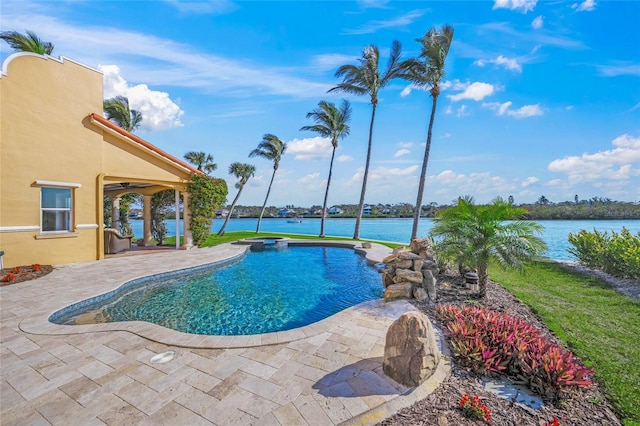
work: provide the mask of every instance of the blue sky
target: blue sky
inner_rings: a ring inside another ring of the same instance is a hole
[[[640,3],[636,1],[553,1],[521,0],[471,1],[258,1],[21,1],[2,0],[1,30],[32,30],[55,45],[54,56],[62,55],[104,71],[104,96],[126,95],[145,118],[138,135],[179,158],[189,150],[211,152],[219,168],[212,174],[227,180],[232,200],[235,180],[226,172],[234,161],[253,163],[258,169],[238,202],[244,205],[262,205],[273,166],[261,158],[247,158],[265,133],[272,133],[288,143],[268,205],[321,205],[332,151],[329,141],[298,129],[311,123],[305,116],[322,100],[339,103],[344,97],[353,103],[351,134],[339,143],[328,204],[358,203],[364,166],[371,109],[369,98],[326,92],[338,83],[334,73],[341,64],[356,63],[366,45],[375,44],[381,49],[383,68],[393,39],[402,42],[404,59],[418,54],[418,39],[431,27],[452,24],[455,29],[435,121],[424,203],[448,204],[461,195],[473,195],[479,203],[513,195],[517,203],[534,202],[542,195],[554,202],[602,197],[625,201],[640,201]],[[366,203],[415,203],[431,102],[429,94],[397,79],[381,91],[375,127]],[[2,61],[12,52],[3,41],[0,50]]]

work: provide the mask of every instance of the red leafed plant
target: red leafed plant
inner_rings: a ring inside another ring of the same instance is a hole
[[[19,274],[22,270],[23,269],[19,266],[18,266],[16,267],[15,267],[11,269],[11,273],[15,274]]]
[[[36,272],[40,271],[41,269],[41,265],[39,264],[32,264],[31,267],[32,270]]]
[[[463,412],[466,417],[476,420],[484,420],[489,424],[491,420],[491,413],[489,409],[483,404],[482,404],[481,400],[477,395],[472,398],[468,394],[464,394],[459,403],[459,407]]]
[[[543,424],[543,426],[560,426],[560,424],[557,418],[553,417],[549,422]]]
[[[594,372],[582,366],[579,360],[569,351],[547,340],[538,329],[526,322],[503,313],[482,308],[441,304],[436,307],[437,316],[444,322],[454,355],[464,364],[481,374],[502,373],[527,383],[532,390],[549,399],[557,399],[563,389],[569,386],[588,387],[593,383],[587,376]]]
[[[16,274],[9,272],[11,273],[8,273],[2,277],[1,281],[6,283],[14,281],[16,276],[14,275]]]

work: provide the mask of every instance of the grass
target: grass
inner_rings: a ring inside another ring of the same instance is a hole
[[[234,231],[230,232],[226,232],[222,237],[212,233],[203,244],[202,247],[209,247],[235,241],[246,238],[265,237],[280,237],[309,240],[316,240],[320,239],[318,236],[306,234],[275,233],[263,232],[257,234],[253,231]],[[392,249],[401,246],[401,244],[362,239],[357,242],[370,241],[382,244]],[[350,241],[355,242],[357,241],[350,238],[342,237],[327,236],[323,239],[330,240]],[[169,237],[165,239],[164,243],[170,245],[175,245],[175,237]]]
[[[604,282],[568,269],[557,263],[549,260],[537,260],[523,273],[515,271],[504,271],[494,266],[490,275],[492,280],[499,283],[531,308],[557,336],[561,338],[578,357],[590,368],[595,370],[597,380],[607,394],[626,425],[640,425],[640,337],[640,301],[624,295],[612,289]]]

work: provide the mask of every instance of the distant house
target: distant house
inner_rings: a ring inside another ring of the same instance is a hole
[[[278,217],[291,217],[296,215],[296,211],[292,209],[286,208],[282,208],[277,212]]]
[[[328,209],[329,216],[330,215],[335,215],[342,214],[343,212],[343,211],[340,207],[336,206],[334,206]]]
[[[183,194],[185,226],[184,243],[189,246],[192,240],[189,224],[189,202],[186,187],[192,173],[200,173],[196,169],[103,118],[103,74],[99,71],[69,59],[29,53],[15,53],[7,58],[0,74],[0,251],[4,251],[3,262],[6,267],[33,264],[60,264],[104,259],[105,250],[105,232],[103,199],[108,198],[113,218],[119,217],[119,200],[122,195],[133,192],[143,195],[144,244],[152,244],[151,225],[151,197],[159,191],[170,189]]]
[[[368,205],[365,205],[363,208],[363,215],[371,215],[372,213],[372,207]]]

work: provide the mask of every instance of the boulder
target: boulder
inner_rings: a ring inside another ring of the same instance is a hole
[[[425,289],[421,287],[415,287],[413,290],[413,296],[416,300],[421,301],[428,299],[428,295]]]
[[[382,260],[382,263],[389,263],[395,260],[396,259],[396,255],[394,254],[390,254],[392,255],[389,255]]]
[[[406,282],[411,282],[416,283],[420,285],[423,283],[423,276],[422,272],[405,269],[397,269],[395,274],[394,281],[395,283]]]
[[[386,288],[384,295],[384,301],[386,302],[394,300],[403,299],[410,299],[412,295],[413,284],[409,282],[400,283],[391,285]]]
[[[431,324],[427,317],[420,312],[412,311],[404,314],[391,324],[387,332],[384,351],[383,368],[384,373],[397,382],[410,387],[418,386],[433,374],[440,360],[440,355]]]
[[[415,271],[421,271],[423,266],[423,260],[420,258],[416,259],[412,260],[413,264],[411,269],[412,269]]]
[[[421,259],[419,255],[411,252],[409,251],[402,251],[397,254],[397,258],[400,259],[407,260],[405,259],[413,260],[417,259]]]
[[[392,269],[385,269],[382,274],[382,281],[384,286],[387,287],[394,284],[393,278],[395,271]]]
[[[435,301],[436,297],[436,279],[430,270],[423,270],[422,273],[424,277],[422,283],[423,288],[425,289],[428,295],[430,300]]]
[[[410,246],[410,251],[417,254],[418,253],[422,250],[430,249],[431,247],[431,240],[427,238],[416,238],[411,241]]]
[[[394,263],[393,262],[394,267],[401,269],[408,269],[412,268],[413,264],[413,261],[409,259],[403,259],[397,258],[399,259],[396,259]]]
[[[435,261],[428,259],[424,259],[426,260],[423,260],[422,270],[430,270],[434,276],[437,275],[438,271],[438,267]]]

